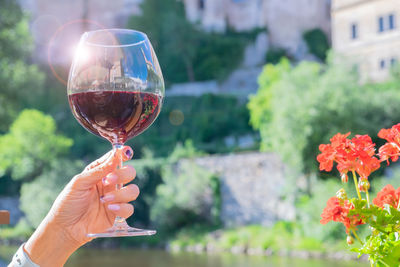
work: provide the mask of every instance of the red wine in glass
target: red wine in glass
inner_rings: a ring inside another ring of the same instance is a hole
[[[123,144],[128,140],[138,135],[147,129],[154,121],[157,117],[160,111],[162,102],[162,96],[153,93],[122,91],[87,91],[89,92],[75,93],[68,96],[71,109],[76,118],[82,126],[92,133],[108,140],[112,143]]]

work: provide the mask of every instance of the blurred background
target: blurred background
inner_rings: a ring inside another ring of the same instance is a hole
[[[86,31],[107,28],[131,28],[147,33],[159,59],[166,84],[166,98],[159,118],[145,133],[129,142],[136,154],[130,163],[137,169],[136,182],[142,191],[135,203],[135,214],[127,221],[132,225],[158,229],[157,235],[150,237],[98,239],[79,250],[68,262],[66,266],[132,266],[133,261],[142,266],[222,266],[365,266],[345,252],[346,247],[344,226],[337,224],[319,225],[320,214],[328,198],[342,186],[338,174],[319,173],[316,159],[319,144],[329,142],[329,138],[336,133],[370,134],[378,145],[383,143],[375,136],[379,130],[400,122],[400,70],[397,63],[400,56],[400,6],[396,0],[133,0],[52,0],[0,0],[0,208],[11,211],[11,224],[0,226],[0,266],[5,266],[18,246],[27,239],[48,211],[52,203],[65,184],[86,165],[110,149],[109,143],[85,131],[72,116],[66,95],[66,81],[74,50],[81,34]],[[396,188],[400,185],[400,173],[395,165],[372,175],[372,190],[389,182]]]

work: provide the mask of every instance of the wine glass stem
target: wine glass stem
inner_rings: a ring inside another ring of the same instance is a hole
[[[119,163],[118,161],[117,169],[121,169],[123,165],[122,154],[123,153],[116,153],[119,151],[117,150],[123,149],[124,145],[122,144],[113,144],[113,149],[116,154],[117,154],[118,158]],[[115,219],[114,223],[114,227],[121,227],[122,225],[126,225],[126,221],[125,218],[117,216]],[[123,186],[123,184],[121,183],[117,183],[116,186],[116,190],[120,190]]]

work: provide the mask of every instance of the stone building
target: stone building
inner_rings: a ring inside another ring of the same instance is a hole
[[[334,50],[350,59],[357,67],[361,75],[362,81],[381,81],[388,77],[390,69],[400,58],[400,31],[397,19],[400,17],[400,4],[399,0],[333,0],[332,5],[332,44]]]
[[[273,46],[282,47],[288,50],[292,54],[296,54],[298,49],[303,49],[302,39],[302,35],[304,31],[315,28],[321,28],[329,37],[330,33],[330,0],[288,0],[284,1],[280,0],[183,0],[185,4],[186,14],[188,19],[193,22],[199,22],[205,29],[215,31],[223,31],[229,26],[238,31],[250,30],[257,27],[267,27],[269,35],[269,44]]]

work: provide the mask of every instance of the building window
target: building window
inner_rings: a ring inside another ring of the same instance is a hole
[[[358,37],[358,25],[356,23],[352,23],[354,24],[351,24],[351,39],[357,39]]]
[[[383,32],[387,30],[392,30],[396,28],[396,23],[395,16],[394,14],[390,14],[386,16],[380,16],[378,19],[378,32]]]
[[[396,58],[392,58],[391,57],[390,62],[391,67],[394,67],[397,63],[397,59]]]
[[[378,22],[378,28],[379,26],[378,30],[379,32],[383,32],[384,30],[384,19],[383,17],[379,17]]]
[[[395,16],[392,14],[388,16],[388,22],[389,30],[395,29]]]
[[[200,10],[204,10],[205,6],[205,0],[198,0],[198,7]]]
[[[380,69],[385,69],[386,66],[385,61],[383,58],[382,61],[381,59],[379,63]]]

